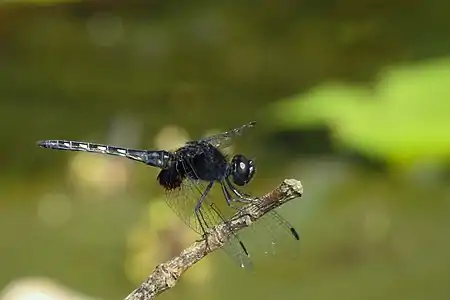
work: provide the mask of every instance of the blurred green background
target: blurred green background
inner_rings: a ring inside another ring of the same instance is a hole
[[[278,210],[301,231],[301,244],[294,261],[283,255],[260,261],[257,274],[251,275],[236,267],[222,252],[213,253],[187,272],[176,287],[159,297],[165,299],[450,299],[450,38],[450,2],[440,0],[420,1],[326,0],[232,1],[103,1],[1,0],[0,5],[0,299],[122,299],[159,263],[172,257],[197,238],[165,205],[162,190],[156,183],[157,170],[119,158],[88,154],[51,151],[35,147],[37,139],[73,139],[140,148],[174,148],[186,140],[229,129],[256,119],[257,126],[236,142],[232,149],[256,158],[258,172],[247,190],[262,196],[287,177],[302,180],[305,195]]]

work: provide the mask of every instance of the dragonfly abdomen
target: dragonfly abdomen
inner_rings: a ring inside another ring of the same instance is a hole
[[[155,167],[165,168],[170,159],[170,154],[166,151],[154,151],[125,148],[109,145],[67,140],[46,140],[38,142],[39,147],[61,150],[74,151],[82,151],[95,153],[112,155],[125,157],[133,160],[142,162]]]

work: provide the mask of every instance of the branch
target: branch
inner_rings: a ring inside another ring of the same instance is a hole
[[[228,221],[217,225],[208,230],[207,237],[208,241],[204,238],[192,244],[177,256],[168,261],[157,266],[155,269],[141,285],[127,296],[124,300],[146,300],[153,299],[158,295],[167,290],[174,287],[181,275],[189,268],[210,253],[220,248],[225,244],[232,233],[250,226],[254,222],[270,211],[289,201],[302,196],[303,192],[303,188],[301,182],[294,179],[285,179],[276,189],[260,198],[254,198],[254,203],[246,205]]]

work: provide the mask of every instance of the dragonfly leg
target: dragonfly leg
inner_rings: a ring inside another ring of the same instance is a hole
[[[226,203],[232,208],[238,210],[236,211],[241,211],[241,208],[238,207],[233,204],[235,201],[231,196],[224,183],[222,182],[220,182],[222,190],[223,193],[226,200]],[[236,233],[233,233],[234,237],[239,241],[241,247],[244,251],[247,256],[249,255],[249,254],[245,246]],[[222,220],[223,218],[220,213],[221,212],[215,212],[220,216],[221,216]]]
[[[211,181],[206,188],[202,194],[195,207],[194,210],[196,216],[203,233],[203,235],[206,239],[206,243],[208,243],[206,230],[204,224],[206,222],[204,218],[203,213],[201,209],[202,205],[210,191],[214,183],[215,182]]]
[[[233,202],[243,202],[236,199],[233,199],[231,195],[223,182],[220,182],[222,190],[223,193],[226,200],[227,205],[236,210],[241,211],[241,208],[233,204]]]
[[[253,200],[250,195],[240,191],[233,185],[229,179],[230,178],[225,178],[225,180],[228,186],[231,190],[239,199],[230,199],[235,202],[239,202],[248,203],[253,202]]]

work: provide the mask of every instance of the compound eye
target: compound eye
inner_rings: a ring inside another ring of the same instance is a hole
[[[253,161],[248,159],[242,155],[235,155],[233,158],[231,163],[232,167],[232,178],[234,183],[239,186],[242,186],[248,183],[252,178],[255,172],[255,167]]]

